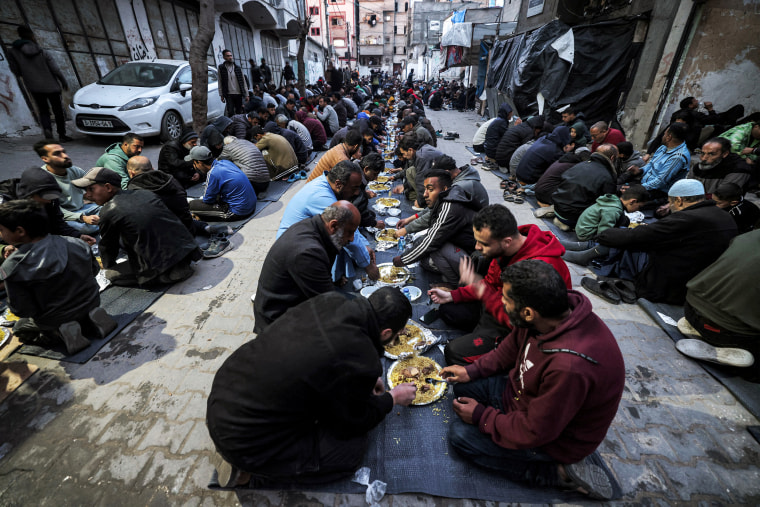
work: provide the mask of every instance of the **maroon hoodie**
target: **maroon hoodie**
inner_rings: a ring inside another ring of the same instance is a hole
[[[479,404],[473,414],[473,422],[499,446],[510,449],[540,448],[559,462],[565,464],[576,463],[593,452],[603,440],[614,417],[623,392],[625,377],[624,361],[616,340],[602,320],[593,313],[590,301],[578,291],[570,290],[568,294],[572,313],[552,332],[537,337],[533,329],[517,328],[493,350],[465,367],[472,380],[509,372],[509,379],[503,396],[504,414],[495,408]]]
[[[553,234],[548,231],[542,231],[537,225],[529,224],[518,227],[519,232],[526,237],[526,241],[517,253],[511,257],[496,258],[492,260],[485,278],[485,290],[481,300],[487,312],[496,318],[501,325],[511,328],[508,316],[505,312],[501,301],[502,291],[501,273],[503,268],[523,260],[530,259],[541,260],[550,264],[559,272],[569,289],[573,287],[569,271],[561,256],[565,253],[565,249]],[[477,292],[473,284],[453,290],[451,294],[454,303],[478,300]]]

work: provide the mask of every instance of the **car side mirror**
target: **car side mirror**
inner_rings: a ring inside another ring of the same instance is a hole
[[[187,94],[185,93],[192,88],[192,85],[187,83],[183,83],[185,84],[180,84],[179,89],[180,93],[183,97]]]

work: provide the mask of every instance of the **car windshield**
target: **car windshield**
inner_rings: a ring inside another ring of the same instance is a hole
[[[98,81],[98,84],[121,86],[146,87],[156,87],[166,85],[169,81],[177,68],[176,65],[148,62],[132,62],[123,65],[115,69]]]

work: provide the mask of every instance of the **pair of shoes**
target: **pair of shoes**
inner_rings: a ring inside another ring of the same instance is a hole
[[[292,183],[301,179],[299,173],[296,172],[296,173],[291,174],[287,179],[286,181],[289,183]]]
[[[563,485],[577,490],[580,489],[584,490],[589,497],[600,500],[611,500],[613,493],[613,487],[609,477],[606,473],[603,468],[595,464],[591,463],[587,457],[580,462],[563,466],[568,479]]]
[[[677,328],[683,335],[688,336],[693,336],[701,338],[701,335],[698,330],[693,327],[684,316],[677,322]]]
[[[635,284],[631,281],[617,278],[599,276],[597,280],[608,282],[612,284],[613,288],[617,291],[621,298],[622,302],[629,304],[635,304],[637,299],[635,288]]]
[[[88,318],[97,331],[100,338],[104,338],[110,334],[117,326],[117,322],[109,316],[107,312],[101,307],[96,307],[88,313]]]
[[[211,240],[206,248],[203,252],[203,258],[208,259],[218,257],[224,253],[232,248],[232,246],[229,240],[226,236],[221,234],[211,239]]]
[[[454,138],[459,138],[460,136],[458,132],[454,131],[447,131],[445,135],[450,136]]]
[[[449,135],[446,135],[442,138],[445,140],[455,140],[457,137]]]
[[[81,327],[79,323],[75,321],[71,321],[60,325],[58,329],[62,340],[66,347],[68,355],[71,355],[88,347],[91,342],[82,333]]]
[[[555,216],[554,209],[552,205],[547,207],[540,207],[534,211],[534,216],[537,218],[554,218]]]
[[[754,363],[754,358],[751,352],[740,348],[722,347],[716,347],[698,339],[689,338],[679,340],[675,345],[677,350],[687,356],[692,358],[735,367],[751,367]]]
[[[583,277],[581,281],[581,286],[589,292],[598,296],[606,301],[616,305],[621,303],[621,297],[610,282],[606,281],[599,281],[589,277]]]
[[[68,142],[73,141],[73,138],[70,137],[64,134],[59,136],[59,141],[62,142]]]
[[[569,231],[573,230],[573,228],[567,225],[562,222],[555,216],[553,220],[553,224],[559,228],[561,230],[565,232],[569,232]]]

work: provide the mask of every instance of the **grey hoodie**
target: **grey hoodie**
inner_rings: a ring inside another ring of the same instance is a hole
[[[11,71],[17,76],[22,78],[27,89],[34,93],[60,93],[62,88],[67,90],[68,86],[62,73],[50,54],[40,48],[36,42],[29,40],[19,39],[13,42],[12,46],[8,51],[8,61]]]
[[[60,324],[84,318],[88,312],[99,305],[99,288],[95,278],[100,268],[87,244],[79,239],[52,235],[48,235],[38,242],[23,244],[5,260],[0,268],[0,279],[4,280],[11,311],[19,317],[32,317],[41,328],[57,328]]]

